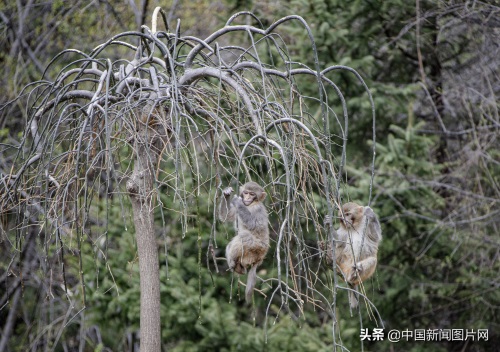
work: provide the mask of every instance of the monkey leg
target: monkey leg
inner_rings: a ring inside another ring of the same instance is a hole
[[[357,285],[359,282],[358,278],[357,273],[354,269],[355,268],[354,263],[351,259],[344,256],[340,256],[337,261],[337,270],[338,272],[348,284],[348,286],[353,290],[348,290],[348,294],[349,304],[352,310],[358,306],[359,298],[357,291]]]
[[[268,250],[268,245],[252,238],[252,236],[245,236],[244,234],[235,236],[226,247],[226,257],[229,269],[238,273],[239,274],[247,274],[247,268],[251,266],[259,266],[262,262]]]
[[[353,269],[353,265],[354,263],[352,261],[342,257],[339,257],[337,261],[337,272],[341,275],[344,280],[345,281],[349,283],[349,279],[352,275]]]
[[[246,270],[245,269],[241,262],[241,259],[243,251],[241,240],[238,236],[235,236],[229,243],[226,248],[226,257],[229,269],[236,272],[240,274],[244,274]]]
[[[240,258],[236,258],[236,260],[233,259],[235,258],[230,258],[232,259],[228,259],[228,265],[230,270],[242,275],[246,273],[246,269],[245,266],[242,265],[240,261]]]
[[[226,247],[226,257],[228,265],[230,270],[242,275],[247,273],[247,267],[251,265],[255,264],[254,254],[252,249],[250,245],[246,239],[239,235],[234,237]]]
[[[257,245],[253,247],[250,247],[245,245],[243,246],[244,252],[244,253],[241,258],[241,264],[246,267],[251,266],[258,266],[262,263],[265,256],[267,252],[267,247],[263,247],[259,245]]]
[[[357,285],[372,276],[375,271],[377,263],[377,257],[369,257],[365,259],[354,264],[350,269],[349,275],[347,277],[347,281],[352,285]]]
[[[229,270],[234,271],[238,269],[241,265],[238,261],[234,258],[230,256],[226,256],[227,261],[229,269]]]

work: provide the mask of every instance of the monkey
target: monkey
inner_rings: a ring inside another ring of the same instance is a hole
[[[234,221],[237,233],[228,244],[226,248],[226,257],[230,270],[240,274],[245,274],[250,266],[248,273],[247,282],[245,293],[246,301],[250,304],[253,291],[256,281],[256,272],[257,268],[263,261],[270,246],[269,241],[268,214],[263,202],[266,197],[264,190],[260,185],[254,182],[248,182],[241,187],[240,196],[235,196],[230,202],[230,197],[233,191],[231,187],[225,188],[222,192],[223,196],[220,203],[219,210],[219,218],[222,222],[229,221]]]
[[[382,239],[381,228],[379,221],[376,215],[369,206],[361,206],[353,202],[345,203],[339,212],[340,222],[340,226],[337,231],[335,251],[336,265],[337,270],[342,276],[345,281],[351,286],[352,290],[349,290],[349,303],[351,308],[354,309],[358,306],[358,298],[356,292],[358,285],[372,276],[375,271],[377,263],[377,255],[379,243]],[[326,250],[326,262],[331,266],[333,263],[333,253],[331,244],[325,246],[324,242],[320,242],[318,247],[322,250]],[[324,220],[326,225],[330,225],[330,220],[328,217]]]

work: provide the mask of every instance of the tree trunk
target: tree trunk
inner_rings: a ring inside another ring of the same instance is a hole
[[[127,190],[131,200],[133,212],[138,252],[140,276],[140,350],[144,352],[161,352],[160,314],[160,287],[158,251],[154,226],[154,209],[153,186],[154,180],[153,165],[158,157],[152,142],[154,138],[150,130],[147,134],[147,126],[140,126],[135,142],[136,159],[131,177],[127,182]]]

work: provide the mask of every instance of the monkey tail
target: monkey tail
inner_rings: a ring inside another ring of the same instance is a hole
[[[352,290],[348,290],[348,294],[349,302],[351,309],[355,309],[358,307],[359,297],[358,293],[357,292],[357,285],[351,286]]]
[[[247,277],[247,283],[245,293],[246,301],[247,303],[251,303],[252,299],[253,290],[255,286],[256,282],[256,275],[257,265],[254,264],[249,271]]]

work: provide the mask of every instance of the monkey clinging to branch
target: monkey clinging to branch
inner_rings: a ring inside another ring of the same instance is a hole
[[[268,215],[263,203],[266,196],[263,188],[254,182],[248,182],[242,186],[240,196],[236,196],[230,201],[230,197],[233,191],[232,187],[224,188],[223,195],[219,209],[219,219],[224,222],[234,220],[237,234],[226,247],[226,257],[230,269],[240,274],[246,274],[248,265],[250,266],[245,293],[246,301],[250,303],[256,280],[256,269],[262,262],[269,248],[269,240]]]
[[[358,305],[358,299],[355,292],[358,285],[373,275],[375,271],[377,263],[377,255],[379,243],[382,239],[380,223],[376,215],[370,207],[359,206],[358,204],[350,202],[345,204],[339,212],[340,222],[340,226],[337,232],[335,254],[337,271],[341,274],[346,282],[352,287],[354,291],[349,291],[349,300],[351,308],[356,308]],[[319,244],[320,249],[326,250],[326,262],[331,266],[333,262],[333,255],[331,244],[326,246],[322,241]],[[324,223],[329,224],[330,220],[328,217]]]

